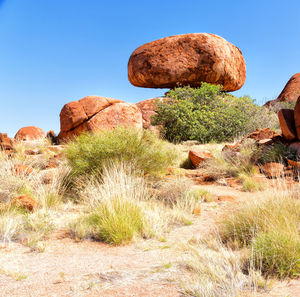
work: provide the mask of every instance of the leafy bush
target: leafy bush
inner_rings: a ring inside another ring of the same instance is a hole
[[[123,161],[132,163],[137,171],[141,171],[147,174],[154,175],[159,174],[164,172],[166,168],[174,164],[177,159],[177,151],[167,143],[148,131],[140,131],[132,129],[116,128],[117,129],[104,131],[94,134],[83,134],[78,137],[72,142],[67,145],[65,153],[71,167],[73,176],[84,175],[94,175],[102,171],[107,162],[118,162]]]
[[[278,123],[277,114],[264,107],[260,107],[248,96],[237,98],[229,94],[223,93],[220,86],[203,83],[200,88],[183,87],[174,89],[169,91],[168,96],[170,100],[156,103],[157,114],[153,120],[153,124],[163,126],[163,132],[168,140],[175,142],[190,140],[197,140],[203,143],[213,141],[220,142],[229,141],[238,135],[250,132],[257,128],[268,127],[272,128]]]

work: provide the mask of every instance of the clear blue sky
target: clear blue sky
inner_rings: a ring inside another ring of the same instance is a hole
[[[127,78],[127,62],[134,49],[147,42],[171,35],[199,32],[213,33],[221,36],[236,45],[242,50],[247,66],[247,78],[244,87],[236,95],[248,94],[260,103],[277,97],[291,75],[300,71],[300,1],[264,0],[235,1],[231,0],[197,1],[156,0],[148,1],[54,0],[0,0],[0,132],[6,132],[13,136],[20,127],[32,125],[39,126],[46,131],[52,129],[59,133],[59,112],[65,103],[90,95],[98,95],[121,99],[133,103],[163,94],[166,90],[137,88],[131,85]]]

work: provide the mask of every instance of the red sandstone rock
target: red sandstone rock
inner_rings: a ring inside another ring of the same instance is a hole
[[[278,132],[272,130],[268,128],[263,128],[265,129],[258,129],[250,134],[242,140],[242,141],[248,138],[257,140],[258,141],[264,140],[267,139],[272,139],[280,134],[276,133]]]
[[[13,168],[16,175],[28,175],[32,173],[33,172],[33,168],[30,166],[22,164],[15,164]]]
[[[189,151],[189,158],[191,159],[192,163],[196,168],[202,163],[208,160],[213,158],[213,156],[208,152],[200,152],[192,151],[193,150]]]
[[[155,107],[156,102],[160,102],[164,100],[168,100],[164,97],[159,97],[155,98],[149,99],[136,103],[137,106],[140,110],[142,114],[143,120],[143,128],[146,129],[150,129],[154,128],[151,124],[151,119],[155,114],[156,116],[156,110],[155,112],[156,105]]]
[[[297,136],[295,124],[294,115],[294,110],[288,109],[283,109],[278,112],[278,116],[282,133],[284,137],[287,141],[291,141],[295,140]]]
[[[280,163],[270,162],[271,163],[267,163],[262,166],[262,169],[266,176],[270,178],[273,178],[282,176],[284,173],[284,165]]]
[[[11,205],[21,208],[23,208],[29,211],[33,211],[36,208],[37,204],[35,200],[30,196],[26,194],[27,195],[21,195],[16,197],[11,201]]]
[[[297,99],[300,95],[300,73],[297,73],[291,77],[280,94],[277,99],[270,101],[269,101],[264,105],[272,105],[277,102],[292,102],[297,100]]]
[[[139,109],[133,104],[126,103],[120,100],[103,97],[92,96],[88,96],[78,101],[74,101],[69,103],[64,106],[60,114],[61,127],[61,131],[58,137],[59,142],[63,142],[86,131],[92,132],[103,129],[111,129],[121,125],[124,126],[129,126],[138,128],[142,128],[142,115]]]
[[[128,63],[128,76],[129,80],[134,86],[152,88],[173,88],[178,85],[188,85],[192,87],[199,87],[204,82],[223,85],[224,91],[234,91],[240,89],[244,84],[246,77],[246,65],[241,52],[237,47],[217,35],[205,33],[194,33],[190,34],[178,35],[164,38],[142,45],[133,52]]]
[[[296,130],[298,139],[300,139],[300,96],[299,96],[296,103],[294,110],[294,117]]]
[[[30,127],[26,127],[22,128],[16,133],[15,138],[16,140],[21,141],[26,141],[39,140],[45,138],[45,132],[40,128],[32,126],[28,126]]]

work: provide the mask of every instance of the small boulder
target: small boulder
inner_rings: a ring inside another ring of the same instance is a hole
[[[189,157],[192,162],[193,166],[196,167],[196,168],[200,166],[200,164],[204,162],[213,158],[212,154],[208,152],[203,151],[199,152],[191,150],[189,152]]]
[[[294,110],[288,109],[282,109],[278,112],[278,116],[283,136],[287,141],[292,141],[296,139],[297,135],[295,124],[294,115]]]
[[[32,126],[30,126],[22,128],[16,133],[15,138],[18,141],[27,141],[40,140],[44,138],[46,136],[44,131],[40,128]]]
[[[179,85],[185,86],[198,87],[204,82],[222,85],[225,91],[236,91],[242,87],[246,78],[246,64],[240,49],[235,46],[221,37],[213,34],[205,33],[192,33],[167,37],[142,45],[133,52],[128,63],[128,79],[134,86],[150,88],[173,88]]]
[[[30,196],[26,194],[24,195],[20,195],[16,197],[11,201],[11,205],[16,207],[26,209],[26,210],[31,212],[32,211],[36,208],[37,204],[35,200]]]
[[[284,165],[280,163],[270,162],[271,163],[267,163],[263,165],[262,166],[262,170],[265,175],[269,178],[275,178],[280,177],[284,175]]]

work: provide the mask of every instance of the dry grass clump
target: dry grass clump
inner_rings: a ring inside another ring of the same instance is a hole
[[[129,166],[122,163],[118,165],[113,163],[104,168],[101,180],[94,178],[82,193],[83,199],[87,205],[87,213],[77,222],[73,224],[72,229],[76,237],[81,238],[85,238],[89,237],[94,239],[103,241],[108,243],[119,244],[131,241],[135,236],[147,236],[147,232],[148,228],[145,214],[142,202],[148,199],[146,188],[143,178],[134,175]]]
[[[300,201],[293,198],[289,191],[280,193],[270,193],[266,196],[258,197],[242,206],[239,210],[225,218],[221,224],[220,229],[220,234],[223,241],[232,246],[239,247],[248,247],[252,252],[249,262],[253,262],[254,267],[261,270],[266,275],[275,276],[279,278],[290,277],[295,277],[300,275],[300,236],[299,232],[300,216]]]
[[[19,143],[17,146],[17,153],[10,158],[3,156],[0,161],[0,240],[4,244],[14,241],[21,241],[27,245],[33,250],[40,251],[44,249],[43,239],[53,230],[57,214],[65,195],[66,185],[65,179],[69,171],[68,167],[63,164],[59,167],[54,169],[44,171],[35,169],[30,173],[25,171],[24,172],[15,170],[15,165],[30,165],[29,156],[24,153],[25,158],[21,162],[20,154],[28,149],[28,143]],[[35,207],[31,212],[25,207],[11,203],[17,196],[27,194],[36,202]],[[36,148],[36,144],[30,143],[30,148],[41,151],[43,148]],[[43,149],[45,155],[44,158],[48,158],[52,154]],[[48,175],[48,181],[45,182],[45,175]],[[41,142],[44,148],[48,144]]]
[[[230,249],[224,247],[219,240],[209,241],[200,240],[186,246],[182,263],[183,275],[180,276],[183,295],[187,296],[208,297],[233,297],[238,296],[241,291],[248,285],[249,281],[242,271],[242,263],[240,257],[232,252]]]

